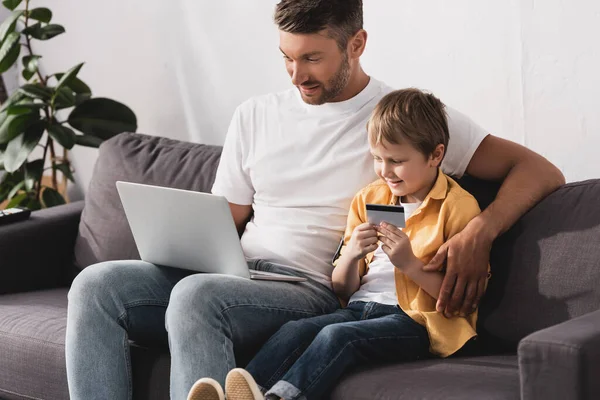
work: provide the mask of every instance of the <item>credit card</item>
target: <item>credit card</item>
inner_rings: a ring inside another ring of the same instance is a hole
[[[366,204],[367,216],[368,222],[375,225],[378,225],[382,222],[386,222],[400,228],[405,228],[405,212],[402,206],[371,204]]]

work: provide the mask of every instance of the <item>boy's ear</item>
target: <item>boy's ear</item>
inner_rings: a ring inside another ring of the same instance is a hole
[[[442,144],[438,144],[431,155],[430,160],[430,166],[432,167],[436,167],[436,168],[440,166],[444,157],[445,151],[445,146]]]

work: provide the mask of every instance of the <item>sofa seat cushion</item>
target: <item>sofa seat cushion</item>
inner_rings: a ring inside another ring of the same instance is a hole
[[[68,399],[68,395],[64,349],[67,308],[67,288],[0,296],[0,399],[50,399],[55,400]]]
[[[408,363],[394,364],[363,369],[346,375],[338,384],[332,393],[331,399],[338,400],[346,399],[367,400],[407,399],[436,400],[469,399],[519,399],[520,393],[518,363],[516,355],[454,358],[442,360],[426,360]]]
[[[115,185],[118,180],[204,192],[210,192],[215,176],[221,153],[221,147],[178,141],[165,138],[132,133],[123,133],[112,138],[101,145],[91,181],[85,199],[85,205],[81,218],[75,249],[75,260],[78,268],[84,268],[97,262],[122,259],[139,259],[139,255]]]

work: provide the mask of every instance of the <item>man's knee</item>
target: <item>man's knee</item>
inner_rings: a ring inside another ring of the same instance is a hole
[[[224,291],[229,290],[223,285],[224,281],[223,277],[210,274],[194,274],[183,279],[176,284],[171,293],[169,303],[166,314],[166,326],[168,331],[172,333],[183,333],[185,326],[192,325],[197,325],[197,320],[206,320],[210,317],[208,314],[215,315],[220,312],[220,300],[224,295]]]

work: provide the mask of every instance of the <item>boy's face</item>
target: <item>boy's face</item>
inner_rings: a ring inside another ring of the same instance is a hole
[[[347,52],[341,51],[335,39],[329,37],[325,31],[312,34],[296,34],[280,31],[280,49],[283,54],[287,71],[292,79],[292,83],[297,87],[303,100],[309,104],[318,105],[330,102],[338,101],[347,85],[350,77],[351,68]]]
[[[374,159],[374,168],[377,175],[387,183],[393,194],[399,197],[406,196],[402,200],[406,202],[422,201],[426,196],[432,187],[437,176],[437,169],[441,161],[441,157],[436,157],[436,152],[431,156],[427,157],[411,145],[406,143],[398,144],[393,144],[386,142],[371,147],[371,152]],[[443,145],[439,145],[442,147],[442,157],[443,155]]]

